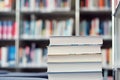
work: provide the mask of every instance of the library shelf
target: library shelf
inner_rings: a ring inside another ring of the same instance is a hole
[[[20,11],[21,14],[30,14],[28,15],[33,14],[46,15],[54,15],[52,14],[57,15],[75,15],[75,11],[73,10],[71,11],[57,11],[47,12],[35,11]]]
[[[31,68],[25,67],[27,68],[23,67],[25,68],[11,68],[7,67],[9,68],[0,68],[0,70],[8,71],[9,73],[9,71],[12,72],[46,72],[47,70],[47,68],[45,67],[35,68],[37,67],[33,68]]]
[[[10,11],[0,11],[0,15],[10,15],[8,16],[12,15],[15,15],[16,11],[12,10]]]
[[[0,46],[4,46],[11,45],[15,45],[15,39],[7,39],[9,40],[5,39],[0,39]]]

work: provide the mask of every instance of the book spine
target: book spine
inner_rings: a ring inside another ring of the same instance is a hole
[[[8,39],[12,39],[13,38],[12,35],[12,30],[13,26],[12,21],[8,21],[8,30],[7,28],[8,32],[7,30],[8,35],[7,33],[8,37],[7,35]]]
[[[7,47],[2,47],[1,50],[2,53],[1,58],[1,67],[7,67],[8,66],[7,57],[8,56],[7,51]]]
[[[15,57],[16,51],[15,46],[11,46],[9,47],[8,48],[8,60],[9,66],[14,66],[15,64]]]
[[[17,23],[15,21],[13,25],[9,30],[9,32],[12,32],[12,36],[14,40],[15,39],[17,38]],[[12,30],[11,31],[11,29],[12,29]]]
[[[7,21],[4,21],[3,24],[3,39],[7,39]]]
[[[104,0],[99,0],[99,8],[104,8]]]
[[[2,39],[2,22],[0,20],[0,39]]]

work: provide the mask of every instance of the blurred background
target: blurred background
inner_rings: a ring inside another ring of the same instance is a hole
[[[112,15],[112,0],[0,0],[0,70],[6,70],[16,72],[16,71],[21,72],[46,72],[47,70],[47,47],[49,44],[49,37],[52,36],[102,36],[104,40],[102,48],[103,60],[103,73],[108,79],[108,80],[112,79]],[[117,0],[115,0],[115,4],[117,4]]]

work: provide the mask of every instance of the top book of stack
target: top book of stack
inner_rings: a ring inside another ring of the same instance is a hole
[[[81,36],[82,37],[78,36],[63,36],[65,37],[61,36],[58,37],[56,36],[52,37],[50,37],[50,46],[59,45],[97,45],[95,44],[100,45],[102,45],[103,44],[102,37],[92,36],[87,37]]]

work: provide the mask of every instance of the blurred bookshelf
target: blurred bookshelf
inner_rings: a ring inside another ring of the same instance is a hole
[[[104,40],[103,43],[102,49],[103,59],[103,72],[104,80],[109,80],[112,76],[112,79],[111,80],[113,79],[113,65],[112,61],[113,59],[112,55],[113,57],[112,48],[112,9],[113,3],[112,5],[112,0],[80,0],[80,10],[79,8],[80,16],[80,25],[79,29],[80,35],[91,36],[102,36]]]
[[[47,52],[46,47],[48,46],[49,42],[49,37],[52,36],[90,36],[88,35],[94,36],[98,35],[99,36],[103,36],[104,40],[104,42],[102,48],[105,49],[110,49],[111,51],[112,46],[112,19],[111,14],[112,16],[112,11],[110,1],[112,0],[95,0],[98,4],[92,5],[94,2],[94,0],[52,0],[54,2],[50,2],[51,0],[3,0],[1,1],[0,2],[0,13],[0,37],[2,36],[0,40],[0,48],[6,48],[6,49],[10,46],[14,46],[15,48],[15,53],[11,52],[13,53],[11,61],[13,61],[14,65],[2,66],[1,65],[1,69],[5,69],[17,71],[30,71],[31,69],[31,72],[35,70],[35,71],[40,70],[38,71],[42,71],[43,67],[45,72],[47,69],[47,62],[45,62],[47,58]],[[35,56],[36,56],[39,55],[38,59],[39,58],[41,58],[41,60],[35,60]],[[5,26],[3,31],[1,34],[1,27]],[[7,35],[6,31],[11,33],[9,34],[11,35]],[[107,65],[102,68],[108,68],[108,66]],[[8,61],[8,59],[7,58],[7,63],[12,63]],[[6,3],[6,6],[2,4],[2,3]],[[5,11],[4,12],[3,7],[5,10],[5,7],[7,7]],[[6,27],[10,27],[7,30]],[[33,55],[34,52],[37,55]],[[32,65],[36,65],[37,66],[32,66]],[[5,33],[3,33],[4,31],[5,29]],[[5,38],[3,38],[4,35]],[[98,2],[101,1],[103,2]],[[47,2],[48,4],[45,3]],[[90,6],[89,8],[87,7]],[[112,54],[111,52],[109,53]]]

